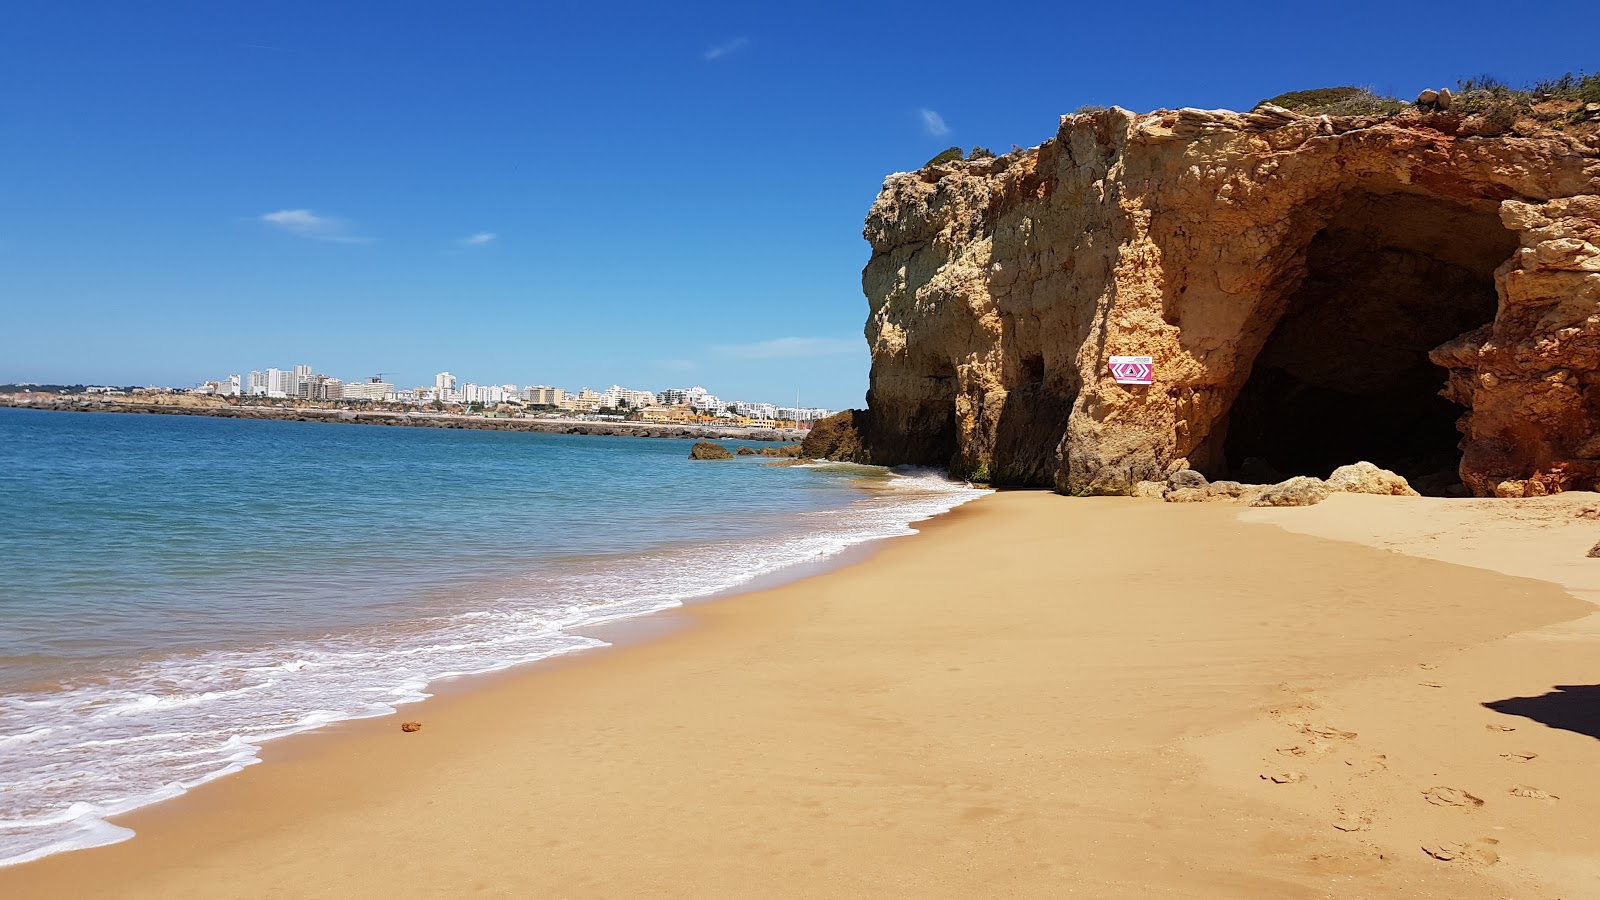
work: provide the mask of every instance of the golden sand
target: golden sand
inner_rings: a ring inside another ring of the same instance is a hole
[[[1600,560],[1581,559],[1600,524],[1576,518],[1580,498],[1497,506],[1421,499],[1339,497],[1307,510],[1241,511],[1239,507],[1013,493],[987,497],[885,545],[865,561],[785,586],[691,607],[655,621],[670,628],[650,639],[469,682],[394,715],[269,744],[265,764],[118,820],[139,832],[132,841],[0,870],[0,896],[261,897],[267,896],[792,897],[1600,897],[1600,742],[1560,714],[1600,713],[1593,695],[1553,690],[1600,683],[1600,628],[1573,590],[1600,589]]]

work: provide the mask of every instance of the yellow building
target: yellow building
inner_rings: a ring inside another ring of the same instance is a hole
[[[645,422],[679,424],[692,424],[697,420],[694,411],[685,406],[664,407],[660,406],[647,406],[639,411],[640,419]]]

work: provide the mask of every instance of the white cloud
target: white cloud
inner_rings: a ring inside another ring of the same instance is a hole
[[[713,61],[727,56],[740,50],[749,44],[749,38],[740,36],[710,48],[703,53],[703,58],[708,61]]]
[[[499,235],[489,232],[478,232],[466,237],[461,238],[456,241],[457,244],[464,247],[481,246],[486,245],[496,240]]]
[[[858,338],[818,338],[784,337],[765,341],[734,345],[716,345],[713,349],[722,356],[741,359],[785,359],[808,358],[846,354],[866,350],[865,340]]]
[[[261,215],[259,220],[296,236],[309,239],[340,243],[355,244],[371,243],[374,239],[351,234],[348,221],[339,218],[319,215],[308,209],[286,209]]]
[[[924,108],[919,110],[924,128],[930,136],[940,137],[950,134],[950,129],[940,114],[932,110]]]

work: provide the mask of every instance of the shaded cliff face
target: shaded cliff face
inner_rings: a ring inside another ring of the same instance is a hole
[[[1051,486],[1069,492],[1122,493],[1140,480],[1161,479],[1178,459],[1214,477],[1251,471],[1325,476],[1337,465],[1367,459],[1441,491],[1460,479],[1476,494],[1539,492],[1553,486],[1594,487],[1600,468],[1600,152],[1578,135],[1465,137],[1461,120],[1441,113],[1329,119],[1265,107],[1248,114],[1186,110],[1137,115],[1118,109],[1064,117],[1057,137],[1032,150],[890,176],[869,213],[864,233],[874,252],[862,276],[871,311],[866,330],[873,360],[865,443],[875,462],[949,465],[956,476],[984,470],[996,484]],[[1156,362],[1153,386],[1117,385],[1106,368],[1111,355],[1148,355]]]

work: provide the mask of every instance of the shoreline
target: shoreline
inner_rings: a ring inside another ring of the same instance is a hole
[[[1500,896],[1503,873],[1548,880],[1560,866],[1534,865],[1506,839],[1500,864],[1449,867],[1417,853],[1378,852],[1280,798],[1303,785],[1236,784],[1238,774],[1193,746],[1263,726],[1286,689],[1332,695],[1415,666],[1418,660],[1517,644],[1505,638],[1584,620],[1594,609],[1556,586],[1240,522],[1237,509],[1005,492],[916,524],[916,540],[870,542],[864,558],[785,584],[689,605],[646,618],[672,625],[615,641],[609,653],[575,653],[484,676],[436,682],[434,696],[401,712],[425,723],[418,735],[401,735],[395,715],[347,722],[267,744],[261,765],[118,819],[140,833],[131,841],[0,869],[0,889],[19,897],[116,887],[127,895],[258,895],[270,885],[295,893],[398,894],[527,889],[577,896],[746,894],[783,878],[809,877],[800,893],[1040,894],[1081,885],[1100,895],[1150,895],[1158,885],[1208,895],[1325,896],[1326,882],[1357,896],[1425,885],[1455,897]],[[1600,755],[1580,744],[1562,749],[1580,780]],[[1595,809],[1596,799],[1564,787],[1561,818]],[[1560,663],[1545,645],[1523,668]],[[1384,605],[1410,585],[1413,608]],[[1494,740],[1478,723],[1464,741]],[[1225,571],[1231,584],[1196,575]],[[1142,539],[1117,541],[1121,526]]]
[[[252,420],[299,421],[335,424],[521,432],[530,433],[682,439],[712,439],[763,442],[797,442],[807,435],[805,430],[736,426],[682,425],[638,422],[602,422],[571,419],[507,419],[446,413],[369,411],[338,409],[264,407],[219,405],[136,404],[101,401],[35,401],[20,403],[0,398],[0,408],[53,412],[169,415]]]
[[[554,594],[576,604],[580,595],[594,602],[553,610],[566,627],[534,617],[535,630],[549,628],[549,640],[505,645],[506,628],[518,624],[514,616],[486,633],[467,634],[455,629],[444,645],[461,651],[451,658],[430,657],[434,665],[402,671],[395,682],[359,678],[345,672],[343,692],[323,692],[310,698],[290,696],[291,714],[261,727],[195,724],[193,730],[214,739],[197,747],[216,756],[214,768],[188,767],[195,777],[132,776],[116,754],[107,763],[91,754],[86,765],[105,773],[93,792],[69,794],[69,798],[84,801],[65,811],[60,790],[50,790],[55,806],[21,805],[23,810],[44,809],[46,814],[17,819],[39,823],[26,830],[7,831],[8,858],[0,869],[130,839],[117,821],[146,809],[177,801],[189,792],[256,767],[280,742],[352,721],[389,720],[433,695],[492,676],[608,644],[631,643],[672,625],[653,617],[679,607],[782,585],[862,559],[883,538],[914,534],[913,524],[982,494],[962,485],[909,473],[905,478],[886,473],[850,494],[857,498],[835,512],[852,512],[836,529],[831,521],[815,521],[811,527],[754,540],[747,554],[736,556],[750,566],[735,565],[726,548],[703,547],[726,565],[718,571],[674,568],[700,574],[665,580],[657,569],[633,567],[626,572],[640,575],[645,594],[636,597],[625,570],[609,569],[611,585],[597,593]],[[19,790],[36,790],[43,782],[29,780],[31,771],[51,771],[50,755],[20,753],[9,770],[20,771]],[[222,723],[246,721],[240,708],[216,707],[206,718]],[[289,663],[299,666],[313,640],[309,635],[298,646]],[[23,692],[16,722],[27,721],[27,692]],[[450,619],[490,616],[488,612],[473,611]],[[115,740],[89,743],[124,744],[132,741],[114,733]],[[491,655],[470,652],[478,645],[491,649]],[[858,510],[856,503],[871,496],[879,497]],[[464,655],[471,661],[466,665],[450,666]],[[266,676],[268,687],[278,679],[275,671]],[[516,596],[517,584],[500,588]],[[43,734],[63,729],[36,727]],[[153,725],[144,731],[174,730]],[[20,794],[11,799],[25,801],[32,795]],[[318,658],[302,664],[317,667]],[[40,688],[48,701],[51,689]],[[83,815],[97,808],[110,811]],[[198,753],[178,754],[189,760]]]

